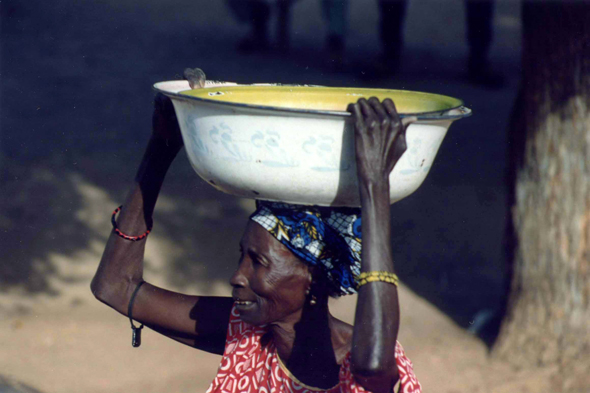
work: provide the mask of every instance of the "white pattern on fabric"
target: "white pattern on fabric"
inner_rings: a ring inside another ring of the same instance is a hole
[[[267,331],[265,327],[258,327],[244,323],[240,318],[237,310],[233,306],[230,317],[230,321],[226,338],[226,346],[217,375],[206,393],[290,393],[294,392],[307,393],[317,392],[340,393],[371,393],[357,383],[351,371],[350,352],[346,357],[340,368],[338,385],[328,389],[313,388],[302,383],[295,378],[282,363],[272,342],[262,347],[260,340]],[[396,361],[401,387],[400,392],[409,393],[422,393],[421,385],[414,374],[412,362],[407,358],[399,341],[395,346]]]

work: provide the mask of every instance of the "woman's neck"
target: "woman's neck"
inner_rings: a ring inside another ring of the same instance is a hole
[[[346,347],[349,341],[340,327],[342,323],[329,314],[327,299],[313,306],[307,304],[302,311],[299,321],[293,324],[271,324],[270,331],[279,356],[290,372],[300,381],[308,385],[321,388],[330,388],[338,383],[339,364],[342,359],[340,348]]]

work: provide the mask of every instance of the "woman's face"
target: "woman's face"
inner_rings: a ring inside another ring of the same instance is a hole
[[[240,243],[241,255],[238,268],[230,280],[233,290],[232,294],[238,311],[243,321],[255,325],[259,325],[277,322],[296,323],[300,318],[301,312],[306,300],[306,290],[310,287],[311,275],[307,265],[301,261],[285,246],[277,240],[261,226],[250,220]]]

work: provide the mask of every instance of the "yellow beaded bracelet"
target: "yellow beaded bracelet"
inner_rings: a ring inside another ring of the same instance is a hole
[[[364,272],[358,275],[357,280],[358,278],[358,288],[370,282],[374,282],[378,281],[390,283],[398,287],[399,280],[396,274],[384,271],[372,271],[368,272]]]

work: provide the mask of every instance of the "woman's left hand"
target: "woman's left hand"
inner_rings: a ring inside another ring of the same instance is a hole
[[[375,97],[371,97],[368,101],[362,97],[356,104],[349,104],[348,111],[354,116],[357,171],[360,181],[365,184],[389,184],[389,176],[394,167],[407,148],[405,135],[408,125],[416,121],[415,117],[400,118],[392,100],[386,98],[382,103]]]

